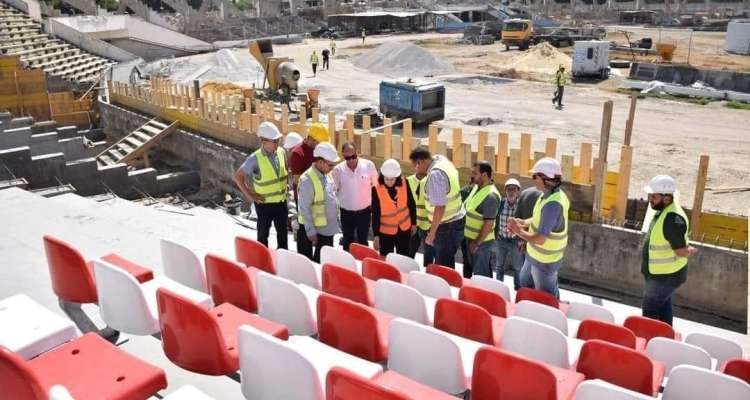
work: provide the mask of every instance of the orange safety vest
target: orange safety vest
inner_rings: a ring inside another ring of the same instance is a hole
[[[401,186],[396,187],[397,192],[396,201],[392,200],[388,192],[388,188],[382,184],[378,184],[376,188],[379,200],[380,208],[380,232],[384,234],[395,235],[399,229],[405,231],[411,229],[411,221],[407,204],[408,200],[408,196],[406,182],[402,182]]]

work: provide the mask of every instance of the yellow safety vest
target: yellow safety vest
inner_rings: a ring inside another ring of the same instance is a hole
[[[486,186],[479,189],[478,185],[475,185],[464,203],[466,210],[466,217],[464,234],[467,239],[474,240],[479,236],[484,220],[484,216],[476,211],[488,195],[493,194],[502,197],[494,184],[491,183]],[[494,231],[495,225],[495,217],[492,220],[492,228],[483,241],[491,241],[495,239]]]
[[[542,195],[538,198],[533,210],[532,220],[529,229],[529,233],[534,234],[537,232],[541,222],[541,216],[543,207],[548,203],[557,202],[562,206],[563,211],[564,226],[562,231],[558,232],[550,232],[542,246],[530,243],[527,244],[527,253],[530,257],[538,262],[547,264],[556,262],[562,260],[568,239],[567,233],[568,229],[568,213],[570,204],[567,196],[560,190],[558,190],[542,200]]]
[[[434,168],[441,171],[447,175],[449,182],[449,191],[447,195],[447,202],[443,216],[441,221],[434,221],[433,217],[435,206],[430,203],[429,196],[425,188],[425,205],[428,215],[428,219],[439,224],[444,222],[451,221],[461,214],[463,206],[460,194],[459,179],[459,175],[458,171],[452,163],[446,158],[441,156],[434,161],[432,166],[427,172],[428,177]],[[425,186],[427,183],[427,179],[425,179]]]
[[[317,64],[318,62],[318,58],[317,54],[312,54],[310,58],[311,65],[312,64]]]
[[[276,151],[279,167],[279,172],[275,170],[269,158],[261,148],[253,152],[257,160],[260,173],[259,177],[253,177],[253,183],[254,191],[265,198],[265,203],[275,203],[287,201],[287,179],[286,158],[284,149],[279,146]]]
[[[675,213],[681,216],[688,224],[685,235],[685,242],[688,243],[689,237],[689,221],[684,211],[680,206],[673,202],[663,210],[652,225],[649,235],[649,247],[648,251],[649,263],[649,272],[653,275],[659,275],[675,273],[683,268],[687,265],[687,257],[678,257],[664,236],[663,227],[664,221],[668,213]]]
[[[565,86],[567,83],[567,78],[564,73],[563,73],[559,71],[557,72],[556,73],[556,77],[555,82],[557,86]]]
[[[326,226],[328,222],[325,211],[325,195],[326,197],[325,189],[317,173],[313,170],[314,166],[312,166],[302,174],[302,177],[307,177],[313,185],[313,194],[314,192],[313,201],[311,207],[314,227],[318,228]],[[298,211],[298,221],[301,225],[304,223],[302,219],[302,213]]]
[[[416,211],[417,227],[425,232],[430,229],[430,223],[425,205],[425,191],[426,177],[418,179],[416,175],[412,175],[407,178],[408,184],[416,205]]]

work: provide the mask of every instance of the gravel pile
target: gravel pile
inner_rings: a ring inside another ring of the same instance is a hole
[[[389,42],[381,45],[355,58],[352,63],[358,67],[376,73],[382,74],[391,77],[419,77],[455,73],[452,64],[434,56],[420,47],[411,43],[397,42]]]

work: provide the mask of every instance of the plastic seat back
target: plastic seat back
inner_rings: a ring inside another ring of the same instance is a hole
[[[541,304],[546,305],[553,308],[559,308],[559,300],[554,296],[546,292],[539,290],[528,288],[520,288],[516,293],[515,303],[518,303],[524,300],[534,302]]]
[[[317,333],[317,325],[315,311],[310,305],[301,288],[296,284],[286,279],[260,271],[257,277],[259,308],[258,314],[264,318],[286,325],[291,335],[298,335],[309,336]]]
[[[411,400],[411,398],[388,388],[379,385],[374,381],[363,377],[341,367],[334,367],[328,373],[326,379],[326,400],[349,400],[356,399],[379,400]]]
[[[386,262],[395,265],[400,271],[404,273],[408,273],[412,271],[420,271],[420,267],[416,260],[412,258],[396,253],[389,253],[386,257]]]
[[[620,387],[598,379],[584,381],[579,384],[574,395],[576,400],[645,400],[653,399],[653,397],[649,396]]]
[[[20,400],[47,400],[47,394],[42,383],[31,369],[28,362],[15,353],[0,345],[0,388],[2,388],[2,395],[9,399]]]
[[[510,288],[501,281],[484,276],[478,275],[473,275],[471,279],[472,285],[498,294],[503,297],[506,302],[511,302],[512,300],[510,292]]]
[[[697,332],[688,334],[685,338],[685,342],[702,348],[707,351],[709,355],[717,360],[717,365],[720,366],[727,360],[733,358],[743,358],[743,349],[739,344],[731,340],[713,335]]]
[[[577,371],[584,374],[587,379],[600,379],[631,390],[648,395],[654,395],[653,368],[652,361],[641,352],[618,345],[596,339],[593,339],[585,342],[581,350],[577,365]]]
[[[472,340],[491,345],[494,345],[494,339],[491,315],[485,310],[478,306],[458,300],[443,298],[437,301],[435,308],[434,326],[438,329]]]
[[[569,353],[566,338],[559,330],[541,323],[521,317],[513,316],[505,321],[501,343],[501,348],[557,367],[566,368],[570,367]]]
[[[418,271],[410,271],[408,277],[408,285],[416,289],[425,296],[436,298],[452,298],[450,287],[446,281],[439,277]]]
[[[662,396],[662,400],[689,400],[710,399],[733,400],[747,400],[750,396],[750,385],[738,378],[718,372],[689,365],[682,365],[674,368],[670,374]]]
[[[571,302],[568,306],[566,317],[570,319],[574,319],[582,321],[588,319],[596,320],[611,323],[615,322],[614,316],[612,312],[601,306],[589,303],[575,302]]]
[[[665,374],[668,374],[675,366],[682,365],[692,365],[707,369],[711,369],[711,357],[707,352],[699,347],[683,342],[661,337],[656,337],[648,342],[645,351],[652,359],[661,362],[665,364]]]
[[[159,321],[162,334],[162,346],[165,354],[173,363],[187,370],[208,375],[224,375],[233,370],[235,363],[227,353],[227,348],[217,323],[208,312],[200,306],[164,288],[159,288],[157,292],[157,299],[159,311]]]
[[[375,362],[381,362],[386,359],[387,353],[384,348],[388,337],[382,337],[377,318],[373,312],[367,307],[352,301],[323,293],[318,299],[317,309],[318,331],[318,340],[335,348],[364,359]]]
[[[559,309],[536,302],[528,301],[524,300],[516,304],[514,311],[514,315],[534,320],[548,325],[558,329],[565,335],[567,335],[567,318]]]
[[[311,361],[297,351],[287,342],[259,331],[249,326],[242,326],[239,330],[238,338],[240,371],[242,376],[241,389],[244,397],[248,399],[265,400],[282,399],[321,400],[325,399],[322,386],[315,367]]]
[[[556,377],[550,369],[543,364],[525,357],[490,347],[484,347],[477,352],[475,356],[471,387],[472,387],[472,400],[523,399],[557,400],[557,386]]]
[[[597,320],[587,319],[580,323],[576,336],[579,339],[584,340],[597,339],[621,345],[629,348],[636,349],[636,337],[634,333],[625,327]]]
[[[368,305],[372,305],[372,303],[365,280],[361,275],[347,268],[332,264],[326,263],[322,269],[322,291],[357,302]]]
[[[162,262],[165,275],[171,279],[193,289],[208,293],[205,271],[200,259],[194,252],[185,246],[173,241],[165,239],[161,239],[160,244]]]
[[[98,299],[94,277],[84,258],[79,251],[69,244],[50,235],[46,235],[43,237],[46,256],[54,293],[62,300],[75,303],[96,303]]]
[[[94,265],[101,317],[108,326],[125,333],[136,335],[149,335],[159,332],[159,326],[156,311],[151,309],[137,280],[125,271],[115,266],[100,260],[95,260]]]
[[[318,290],[321,289],[320,277],[312,261],[303,255],[284,249],[278,249],[276,253],[277,259],[277,275],[299,284],[304,284]]]
[[[497,293],[474,286],[463,286],[459,292],[459,300],[479,306],[488,312],[492,315],[503,318],[507,318],[507,305],[505,300]]]
[[[321,248],[320,263],[322,264],[326,264],[328,263],[337,265],[341,267],[346,268],[353,271],[357,271],[357,266],[355,258],[350,254],[341,249],[339,249],[329,246],[324,246]]]
[[[736,377],[750,384],[750,360],[739,358],[734,358],[726,361],[721,368],[722,372],[728,375]]]
[[[362,276],[369,279],[376,281],[380,279],[385,279],[400,283],[402,283],[402,276],[398,268],[393,265],[379,259],[371,258],[369,257],[362,260]]]
[[[427,309],[424,297],[415,289],[406,285],[383,279],[375,282],[375,307],[382,311],[426,325],[432,325],[430,315],[432,314]]]
[[[213,254],[208,253],[205,258],[207,283],[214,304],[219,305],[226,303],[230,303],[248,312],[257,312],[257,296],[253,274],[256,270],[244,267],[243,265],[229,259]]]
[[[438,276],[442,278],[451,286],[459,288],[463,286],[463,279],[462,275],[455,270],[438,264],[431,264],[426,267],[425,273],[433,275]]]
[[[272,253],[266,246],[259,242],[250,238],[239,236],[235,237],[235,249],[237,261],[250,267],[255,267],[261,270],[272,274],[276,274],[276,264]]]
[[[374,249],[364,245],[357,243],[350,243],[349,251],[353,257],[357,260],[362,261],[367,258],[372,258],[378,260],[382,260],[383,258],[378,251]]]
[[[672,339],[677,338],[674,330],[670,325],[658,320],[640,316],[628,316],[625,320],[623,325],[627,328],[634,332],[636,336],[644,338],[647,341],[654,337],[664,337]]]

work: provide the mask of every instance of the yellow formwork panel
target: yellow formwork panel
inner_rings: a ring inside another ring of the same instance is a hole
[[[718,237],[719,243],[716,244],[725,246],[729,245],[728,241],[733,241],[733,248],[743,248],[747,245],[748,239],[748,217],[706,212],[701,213],[700,226],[698,231],[694,232],[693,237],[697,240],[709,243],[714,243]]]

